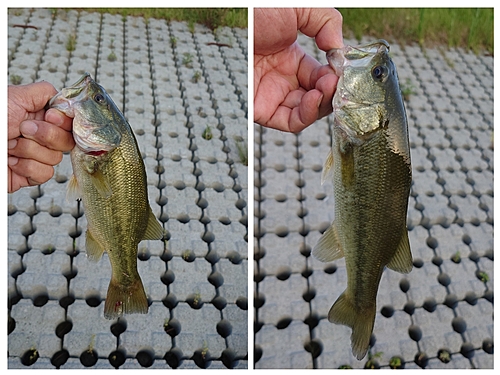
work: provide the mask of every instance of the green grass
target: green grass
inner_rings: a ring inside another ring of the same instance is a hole
[[[118,14],[124,17],[129,16],[139,16],[147,18],[151,18],[171,20],[182,21],[188,22],[190,29],[193,28],[195,23],[202,24],[213,30],[226,26],[231,27],[248,28],[248,12],[246,8],[86,8],[80,10],[103,13]]]
[[[483,271],[479,271],[477,274],[477,276],[480,280],[481,282],[485,283],[489,281],[489,277],[487,273]]]
[[[409,101],[411,96],[416,93],[416,91],[415,87],[411,81],[410,77],[409,79],[408,77],[405,82],[400,82],[401,91],[405,101]]]
[[[107,58],[108,60],[108,61],[112,62],[117,60],[117,57],[114,51],[111,51]]]
[[[212,130],[211,132],[211,127],[208,125],[206,125],[206,127],[202,134],[202,138],[206,140],[211,140],[213,137]]]
[[[458,47],[478,53],[486,52],[492,55],[494,51],[493,40],[493,8],[389,8],[338,8],[343,16],[343,27],[344,37],[355,38],[359,40],[363,36],[386,39],[390,42],[396,42],[401,45],[408,45],[412,43],[416,43],[429,48],[439,46]]]
[[[182,65],[184,65],[186,67],[191,68],[193,67],[192,62],[193,64],[193,55],[189,53],[185,53],[183,54]]]
[[[343,16],[343,31],[345,37],[360,39],[364,36],[369,37],[386,39],[390,42],[396,42],[402,46],[417,43],[424,47],[430,48],[439,46],[452,47],[458,47],[478,53],[486,52],[490,54],[494,53],[493,32],[493,8],[338,8]],[[190,30],[194,30],[194,24],[202,24],[213,30],[223,26],[243,28],[248,28],[248,12],[246,8],[78,8],[84,11],[117,14],[124,16],[135,16],[188,22]]]
[[[10,78],[11,84],[14,85],[20,85],[22,82],[22,77],[18,75],[11,75]]]
[[[238,154],[240,161],[243,165],[248,166],[248,148],[246,143],[242,137],[238,136],[234,136],[234,140],[236,144]]]
[[[76,35],[74,34],[70,34],[66,42],[66,50],[70,52],[74,51],[76,47]]]

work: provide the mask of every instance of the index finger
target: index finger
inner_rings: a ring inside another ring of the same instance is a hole
[[[65,114],[58,110],[53,108],[49,108],[45,114],[45,121],[53,124],[67,131],[72,131],[72,118],[69,117],[65,115]]]
[[[28,120],[21,123],[20,128],[21,133],[25,138],[33,140],[41,145],[53,150],[62,152],[69,151],[74,147],[74,140],[71,133],[51,123],[43,121],[33,120]]]
[[[18,87],[17,99],[21,101],[24,109],[29,112],[36,112],[42,110],[50,99],[58,92],[50,82],[42,81]]]

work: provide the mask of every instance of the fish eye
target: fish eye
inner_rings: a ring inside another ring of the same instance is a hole
[[[94,96],[94,100],[99,104],[103,104],[105,103],[105,99],[103,95],[101,94],[97,94]]]
[[[379,65],[381,66],[375,66],[372,70],[372,76],[375,80],[380,81],[381,81],[387,76],[388,72],[387,68],[385,66]]]

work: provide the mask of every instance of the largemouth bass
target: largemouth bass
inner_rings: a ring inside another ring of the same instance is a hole
[[[409,273],[413,267],[406,223],[408,201],[412,176],[406,115],[397,76],[396,68],[389,55],[389,45],[384,39],[373,43],[357,47],[347,46],[327,52],[327,59],[339,78],[336,92],[333,99],[334,119],[332,148],[325,162],[322,177],[322,183],[333,173],[335,208],[335,220],[322,236],[313,249],[313,255],[320,260],[326,262],[345,257],[348,282],[347,287],[330,309],[328,316],[330,322],[352,327],[351,342],[353,355],[360,361],[366,354],[375,320],[378,286],[385,267],[403,273]]]
[[[148,302],[141,279],[137,270],[137,248],[140,240],[158,240],[163,238],[163,229],[151,210],[148,199],[145,167],[135,138],[129,124],[104,89],[99,85],[87,73],[71,87],[64,88],[50,100],[49,106],[58,109],[73,119],[73,134],[76,145],[71,152],[73,175],[69,183],[68,196],[82,199],[88,224],[86,235],[86,252],[89,259],[97,262],[105,251],[107,251],[112,267],[112,273],[104,308],[104,317],[111,319],[130,313],[148,313]]]

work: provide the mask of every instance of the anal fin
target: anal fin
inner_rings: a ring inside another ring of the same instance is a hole
[[[319,260],[323,262],[330,262],[344,257],[344,252],[338,238],[338,232],[334,221],[331,226],[324,232],[322,236],[312,250],[312,254]]]
[[[407,227],[404,227],[400,242],[393,257],[387,265],[387,267],[397,272],[402,273],[408,273],[412,270],[413,266],[413,262],[408,235]]]
[[[145,240],[157,240],[162,239],[164,235],[164,231],[162,226],[160,224],[150,208],[149,209],[148,221],[146,231],[142,239]]]

